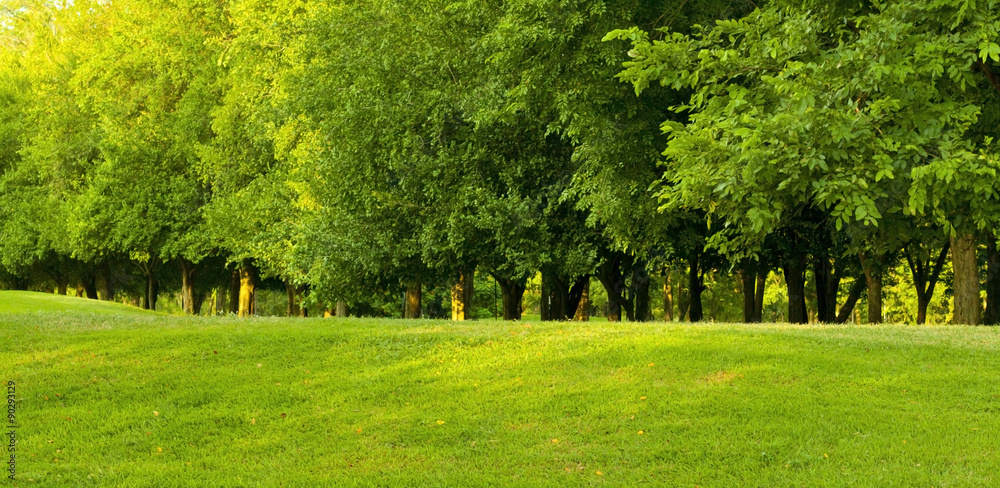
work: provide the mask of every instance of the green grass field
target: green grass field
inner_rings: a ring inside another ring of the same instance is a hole
[[[0,313],[60,312],[79,312],[105,315],[109,314],[120,315],[143,315],[156,314],[153,312],[124,304],[54,294],[23,291],[0,291]]]
[[[681,486],[722,487],[745,486],[1000,486],[1000,329],[946,327],[764,326],[580,323],[520,323],[329,319],[240,319],[50,313],[0,314],[0,379],[17,383],[17,486],[286,487],[343,486]]]

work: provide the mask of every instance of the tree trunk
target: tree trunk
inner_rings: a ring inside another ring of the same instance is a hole
[[[808,323],[808,313],[805,301],[805,281],[806,259],[805,255],[786,257],[783,263],[783,269],[786,283],[788,299],[788,321],[793,324],[803,324]]]
[[[562,321],[570,318],[571,307],[575,309],[571,303],[566,279],[557,272],[550,270],[542,269],[542,285],[541,310],[543,313],[541,320],[546,321]]]
[[[348,317],[348,308],[346,300],[338,300],[336,303],[335,316],[339,318],[344,318]]]
[[[207,296],[207,292],[202,292],[200,293],[195,293],[194,297],[193,310],[193,315],[200,315],[202,307]]]
[[[502,298],[503,320],[521,320],[521,304],[525,290],[525,285],[524,281],[505,278],[499,278],[494,275],[494,278],[499,285],[501,290]]]
[[[285,280],[287,299],[286,315],[290,317],[300,316],[301,311],[299,304],[299,291],[298,289],[291,280]]]
[[[635,262],[632,275],[632,285],[634,305],[634,320],[641,322],[649,321],[651,318],[651,307],[649,293],[650,276],[644,261]]]
[[[951,248],[954,271],[954,308],[953,323],[957,324],[976,325],[980,323],[981,313],[980,288],[978,268],[976,257],[977,242],[974,236],[970,234],[964,234],[951,238]]]
[[[573,317],[573,321],[589,321],[590,315],[589,311],[590,305],[589,297],[590,291],[590,280],[589,276],[584,279],[579,295],[579,299],[575,300],[577,304],[575,310]]]
[[[758,323],[762,322],[764,295],[766,287],[766,281],[769,274],[769,270],[759,269],[757,275],[757,281],[755,293],[754,313],[753,322]]]
[[[146,294],[144,307],[149,310],[156,310],[156,304],[158,297],[158,290],[159,286],[151,271],[146,277]]]
[[[814,259],[814,272],[816,288],[817,306],[817,320],[821,323],[836,323],[836,311],[837,292],[839,288],[839,276],[834,275],[832,263],[828,257],[818,257]]]
[[[87,297],[86,296],[85,286],[83,282],[84,281],[80,281],[77,285],[75,289],[75,296],[79,298]]]
[[[240,269],[234,269],[231,277],[229,289],[229,304],[228,311],[233,314],[239,314],[240,289],[241,287],[240,274]]]
[[[859,257],[864,272],[868,295],[868,324],[877,324],[882,323],[883,319],[882,314],[882,278],[880,266],[880,259],[870,259],[862,253]]]
[[[702,291],[704,290],[703,281],[700,274],[700,261],[697,253],[693,253],[689,258],[689,278],[688,282],[689,300],[689,310],[688,314],[690,322],[700,322],[703,318],[703,309],[701,297]]]
[[[451,294],[452,314],[452,320],[460,321],[473,319],[472,312],[472,301],[474,294],[474,268],[472,271],[464,270],[460,272],[457,282],[453,285]]]
[[[97,273],[96,280],[97,290],[96,292],[100,300],[107,301],[112,301],[114,293],[112,285],[110,266],[107,260],[102,260],[97,267]]]
[[[89,274],[83,278],[82,285],[86,293],[87,298],[90,299],[97,300],[98,296],[96,283],[96,279],[93,274]]]
[[[239,268],[240,276],[239,305],[238,314],[241,318],[256,315],[256,287],[258,283],[258,271],[255,265],[248,259],[243,261],[243,265]]]
[[[194,281],[197,268],[195,264],[189,260],[184,258],[180,258],[180,262],[182,282],[181,293],[182,303],[182,307],[185,313],[190,314],[195,314],[195,302]]]
[[[609,321],[616,322],[621,321],[622,306],[624,301],[622,293],[624,292],[624,278],[621,271],[621,260],[618,256],[605,260],[599,267],[597,277],[606,291],[607,297],[607,317]]]
[[[64,279],[65,280],[60,280],[57,285],[58,286],[57,291],[58,294],[63,296],[67,295],[68,281]]]
[[[756,306],[756,273],[752,272],[749,266],[744,266],[739,272],[741,279],[743,290],[743,317],[745,323],[754,323],[754,314]]]
[[[986,308],[983,317],[982,323],[985,325],[996,325],[1000,324],[1000,252],[997,248],[998,243],[997,238],[991,234],[987,240],[987,274],[985,288],[987,293],[986,302]]]
[[[412,283],[407,285],[405,299],[405,303],[404,318],[409,319],[419,319],[422,315],[422,284],[418,282],[419,283]]]
[[[671,322],[673,318],[673,289],[669,269],[664,273],[663,280],[663,320],[666,322]]]
[[[863,278],[858,278],[854,280],[845,303],[840,308],[835,322],[841,324],[848,321],[861,295],[866,288],[866,280]]]

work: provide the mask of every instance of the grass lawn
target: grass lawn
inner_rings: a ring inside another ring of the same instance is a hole
[[[745,486],[1000,486],[1000,329],[947,327],[763,326],[579,323],[520,323],[331,319],[253,319],[36,313],[0,315],[0,380],[17,382],[17,486],[286,487],[341,486],[681,486],[722,487]]]
[[[55,312],[81,312],[98,314],[135,315],[156,314],[154,312],[123,304],[55,294],[23,291],[0,291],[0,313]]]

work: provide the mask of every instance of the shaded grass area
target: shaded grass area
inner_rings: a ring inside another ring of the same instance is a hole
[[[722,486],[997,486],[1000,482],[1000,382],[1000,332],[995,328],[818,326],[754,326],[653,324],[448,322],[345,319],[263,319],[34,315],[0,315],[0,379],[18,383],[18,486]]]
[[[100,314],[136,315],[155,314],[154,312],[119,303],[46,293],[23,291],[0,291],[0,313],[60,312],[80,312]]]

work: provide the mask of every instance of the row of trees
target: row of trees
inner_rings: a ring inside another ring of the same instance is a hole
[[[546,320],[586,319],[592,277],[606,290],[609,319],[651,319],[650,282],[672,269],[686,274],[684,318],[701,321],[706,276],[730,272],[741,279],[745,321],[761,321],[766,276],[778,270],[787,289],[789,321],[808,321],[807,294],[819,322],[845,321],[864,296],[870,322],[882,321],[883,280],[906,263],[917,291],[917,322],[923,322],[944,268],[952,275],[956,323],[1000,322],[1000,260],[994,235],[1000,221],[995,137],[1000,89],[1000,15],[992,2],[937,0],[916,5],[847,1],[812,2],[713,0],[469,0],[300,2],[291,0],[93,0],[89,1],[7,0],[0,9],[0,262],[8,287],[76,287],[91,297],[133,296],[143,306],[154,308],[161,284],[178,283],[185,310],[195,314],[212,289],[241,315],[252,314],[258,286],[284,286],[289,296],[288,312],[377,313],[403,292],[402,316],[420,317],[425,290],[449,286],[452,318],[469,316],[477,273],[501,287],[504,319],[518,319],[527,281],[541,273],[541,316]],[[986,269],[986,317],[981,316],[980,269]]]

